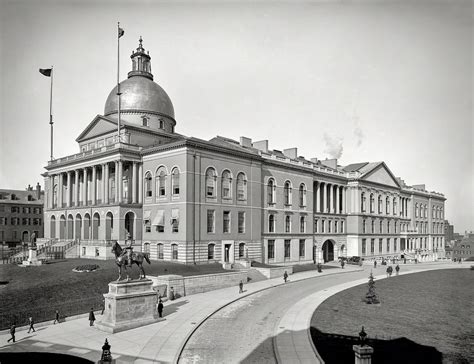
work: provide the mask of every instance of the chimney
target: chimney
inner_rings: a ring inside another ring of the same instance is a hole
[[[311,162],[315,164],[317,164],[318,163],[318,159],[316,158],[311,158]]]
[[[260,141],[257,141],[252,143],[252,146],[257,149],[265,153],[268,153],[268,140],[264,140]]]
[[[297,157],[297,148],[295,147],[291,148],[285,149],[284,148],[283,153],[286,157],[293,159],[296,159]]]
[[[324,165],[328,167],[333,169],[337,169],[337,159],[327,159],[319,161]]]
[[[36,187],[37,200],[40,200],[41,198],[41,187],[38,181]]]
[[[252,147],[252,140],[253,139],[242,136],[240,138],[240,145],[243,147]]]

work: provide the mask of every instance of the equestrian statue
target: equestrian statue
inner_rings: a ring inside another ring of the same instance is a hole
[[[135,262],[140,270],[140,274],[139,279],[146,278],[145,272],[143,266],[144,259],[150,264],[149,253],[133,252],[132,240],[127,237],[127,246],[124,250],[117,241],[112,245],[112,251],[115,255],[116,259],[116,263],[119,269],[119,276],[117,280],[119,282],[122,278],[122,265],[125,269],[126,275],[127,275],[126,279],[129,280],[130,278],[127,269],[127,265],[130,269]]]

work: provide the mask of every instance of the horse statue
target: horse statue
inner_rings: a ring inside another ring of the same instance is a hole
[[[123,249],[116,240],[112,247],[112,251],[115,255],[116,259],[116,263],[119,269],[119,276],[117,281],[120,281],[122,277],[122,266],[124,266],[127,277],[126,279],[129,280],[130,278],[126,267],[128,264],[128,258],[127,254],[123,255],[122,254]],[[149,253],[136,252],[132,252],[131,262],[130,267],[134,262],[140,270],[140,274],[139,279],[146,278],[145,272],[143,266],[143,261],[146,260],[150,265],[151,263],[149,257]]]

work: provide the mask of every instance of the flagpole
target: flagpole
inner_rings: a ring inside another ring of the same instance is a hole
[[[53,160],[53,125],[52,106],[53,86],[53,66],[51,66],[51,76],[50,95],[50,129],[51,135],[50,139],[51,147],[50,145],[51,152],[50,159]]]
[[[120,128],[121,122],[120,109],[121,105],[120,94],[121,96],[120,89],[119,75],[120,65],[119,67],[120,61],[119,63],[120,55],[120,45],[119,47],[120,41],[120,34],[119,36],[120,28],[120,24],[118,21],[117,40],[117,87],[118,107],[118,142],[120,142]]]

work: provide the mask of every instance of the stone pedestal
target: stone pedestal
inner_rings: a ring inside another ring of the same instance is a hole
[[[371,364],[371,358],[374,351],[372,347],[364,345],[364,346],[357,345],[353,345],[353,350],[355,353],[355,364]]]
[[[105,310],[101,320],[95,324],[97,328],[105,332],[114,333],[154,323],[160,321],[156,309],[156,292],[152,289],[153,284],[152,280],[148,279],[142,280],[113,282],[109,283],[109,293],[104,294],[105,302]]]
[[[37,252],[36,248],[31,248],[29,249],[28,260],[22,262],[23,265],[26,266],[35,266],[42,265],[42,263],[41,261],[37,259]]]

